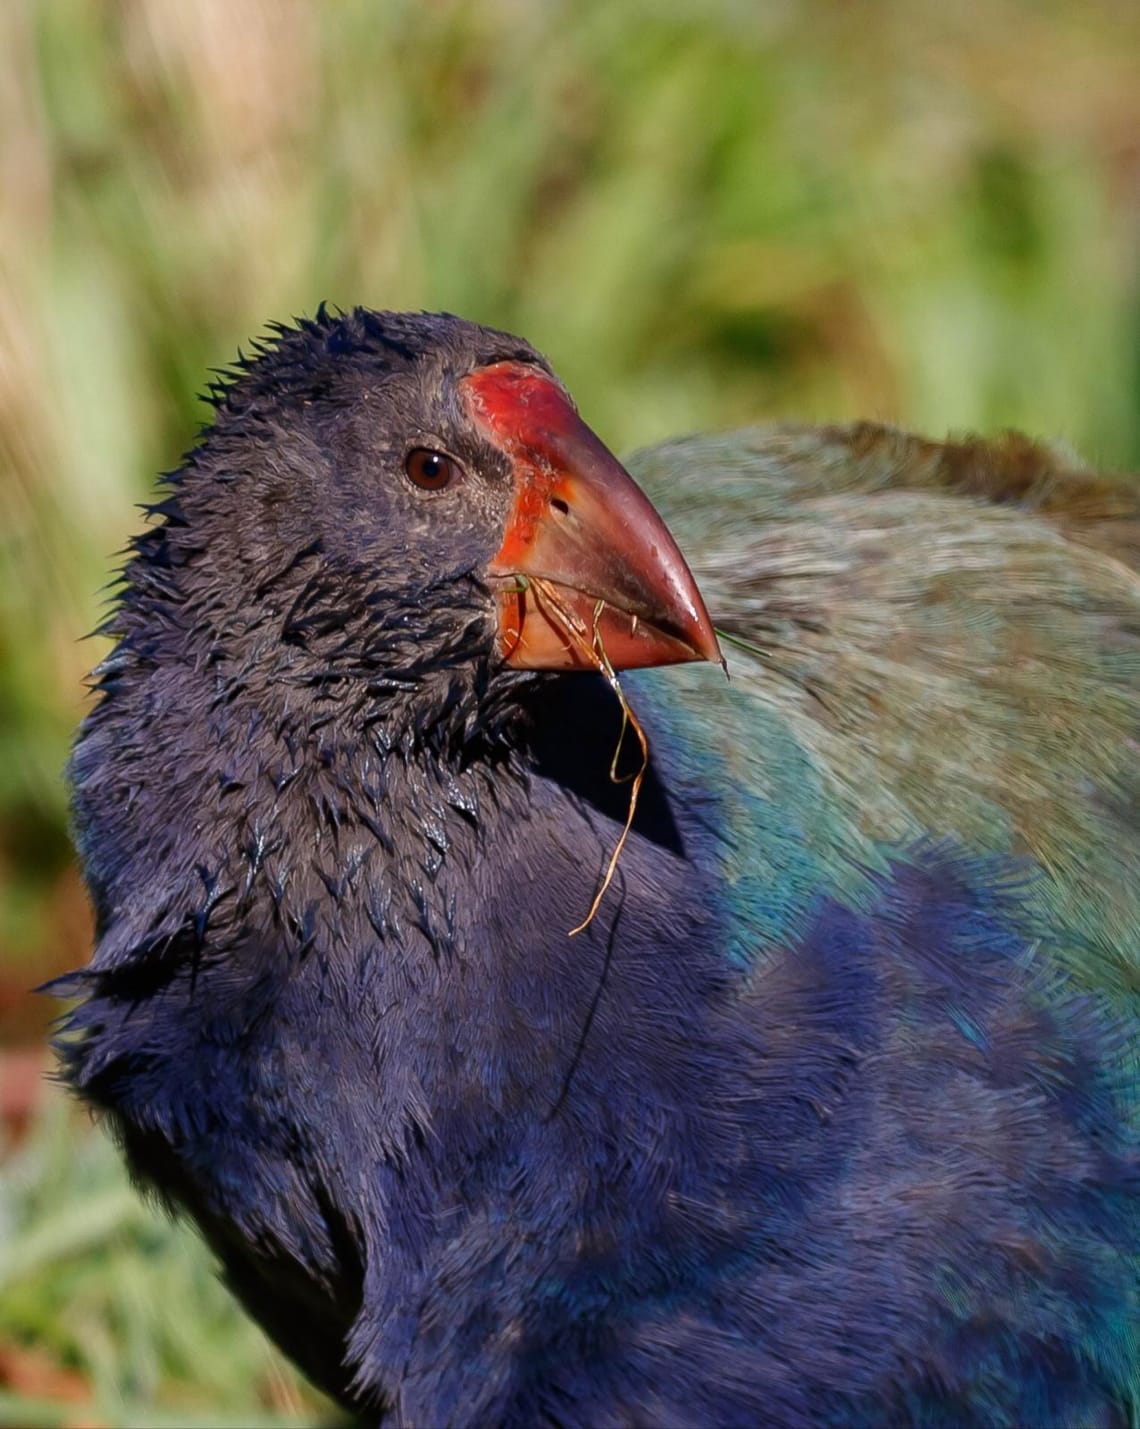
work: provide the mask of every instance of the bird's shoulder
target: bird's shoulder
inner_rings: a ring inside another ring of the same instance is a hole
[[[865,423],[844,427],[781,426],[681,440],[634,456],[630,466],[668,519],[697,576],[726,644],[731,683],[697,668],[633,677],[659,716],[659,739],[680,767],[701,764],[732,788],[728,824],[754,864],[775,863],[782,878],[814,887],[851,886],[854,865],[882,866],[884,851],[919,838],[952,838],[969,851],[1018,858],[1038,876],[1029,904],[1057,937],[1061,962],[1086,984],[1132,994],[1140,974],[1140,496],[1134,483],[1088,472],[1072,456],[1021,437],[939,443]]]

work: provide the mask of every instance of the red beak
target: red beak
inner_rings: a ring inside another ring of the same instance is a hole
[[[498,592],[501,650],[508,664],[531,669],[598,668],[590,651],[602,651],[614,670],[698,660],[723,661],[712,625],[694,578],[661,517],[614,456],[578,416],[565,392],[541,370],[513,361],[480,368],[459,383],[470,414],[483,433],[513,460],[516,499],[499,549],[486,570]]]

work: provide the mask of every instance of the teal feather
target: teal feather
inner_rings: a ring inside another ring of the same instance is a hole
[[[1125,997],[1140,989],[1140,496],[1128,484],[1090,475],[1065,456],[1021,438],[936,444],[884,427],[861,424],[844,428],[780,427],[681,440],[634,456],[630,464],[684,548],[724,640],[731,683],[700,666],[629,681],[661,693],[690,750],[708,745],[710,760],[727,760],[734,788],[750,791],[740,827],[763,815],[753,801],[765,790],[771,801],[769,848],[789,838],[788,817],[800,826],[801,837],[779,883],[844,887],[854,867],[881,868],[885,850],[935,830],[977,850],[1029,858],[1045,873],[1031,885],[1030,902],[1056,936],[1063,963],[1082,985]],[[768,881],[745,848],[737,878]]]
[[[710,780],[721,789],[717,814],[727,828],[717,858],[731,897],[736,957],[753,965],[761,986],[790,940],[803,935],[820,887],[861,908],[874,900],[875,877],[901,849],[936,832],[976,852],[1012,858],[1025,875],[1014,906],[1032,957],[1115,1007],[1125,1029],[1119,1104],[1140,1128],[1137,1076],[1140,946],[1140,494],[1129,483],[1090,475],[1066,454],[1014,437],[939,445],[884,427],[862,424],[844,428],[779,427],[685,439],[635,455],[629,463],[685,550],[724,642],[730,682],[707,666],[626,676],[633,700],[681,798],[697,801]],[[1133,1423],[1140,1422],[1140,1316],[1135,1298],[1084,1332],[1081,1355],[1119,1387]],[[976,1303],[956,1267],[948,1265],[939,1292],[963,1320],[1008,1311]],[[987,1033],[964,1010],[947,1009],[965,1039],[984,1049]],[[916,1420],[939,1424],[937,1407],[912,1405]],[[1083,1244],[1091,1275],[1105,1248]]]

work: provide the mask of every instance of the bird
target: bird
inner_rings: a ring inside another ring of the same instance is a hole
[[[96,916],[91,962],[51,987],[70,1002],[57,1037],[61,1077],[108,1125],[140,1187],[199,1228],[234,1296],[307,1376],[363,1422],[405,1426],[1126,1425],[1140,1413],[1140,1195],[1137,991],[1140,965],[1140,495],[1062,448],[1013,434],[934,441],[878,424],[777,425],[675,439],[618,463],[530,343],[453,315],[321,309],[270,329],[211,385],[212,420],[161,489],[127,555],[70,768],[76,842]]]

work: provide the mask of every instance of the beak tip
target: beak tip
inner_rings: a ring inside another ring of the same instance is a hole
[[[691,574],[687,572],[696,598],[689,622],[690,634],[687,641],[694,653],[693,659],[720,665],[727,672],[727,665],[714,627],[699,591]]]

